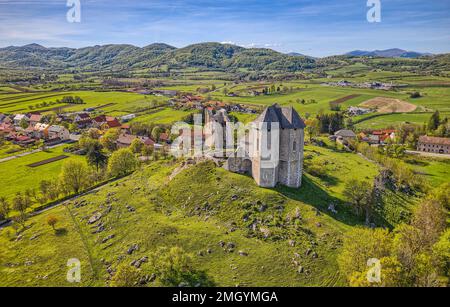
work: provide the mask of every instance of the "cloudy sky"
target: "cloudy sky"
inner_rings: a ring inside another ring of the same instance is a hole
[[[67,0],[0,0],[0,47],[36,43],[52,47],[64,46],[77,47],[115,43],[123,43],[144,46],[154,42],[163,42],[179,47],[198,42],[229,42],[248,47],[266,47],[285,52],[298,52],[314,56],[338,54],[357,49],[367,50],[392,48],[396,47],[416,51],[437,53],[450,52],[450,0],[381,0],[381,23],[368,23],[366,16],[368,8],[365,0],[187,0],[129,0],[125,1],[103,0],[81,0],[81,23],[70,23],[66,21]]]

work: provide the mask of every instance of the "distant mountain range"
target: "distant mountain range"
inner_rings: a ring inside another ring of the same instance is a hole
[[[428,56],[433,54],[427,53],[423,53],[412,51],[407,51],[402,49],[394,48],[393,49],[381,50],[370,51],[356,50],[345,54],[345,55],[350,56],[367,56],[376,57],[399,58],[417,58],[423,56]]]
[[[270,49],[256,48],[247,49],[236,45],[216,43],[203,43],[195,44],[182,48],[178,48],[165,44],[150,44],[142,48],[131,45],[120,44],[112,45],[95,46],[76,49],[72,48],[47,48],[37,44],[32,44],[19,47],[12,46],[0,49],[0,67],[62,69],[74,68],[86,70],[105,69],[112,69],[116,70],[125,69],[156,68],[165,67],[169,69],[177,69],[191,67],[198,67],[211,69],[236,70],[244,69],[262,71],[295,71],[315,67],[315,61],[311,58],[303,56],[297,56],[293,57]]]
[[[138,47],[126,44],[115,44],[78,48],[48,48],[35,43],[19,47],[15,46],[0,48],[0,68],[6,68],[24,70],[49,70],[53,72],[59,72],[69,70],[73,72],[82,71],[109,73],[123,73],[135,71],[149,71],[157,73],[173,73],[184,69],[217,70],[233,74],[237,77],[264,78],[270,75],[287,74],[306,71],[315,72],[325,76],[327,70],[333,70],[353,64],[357,61],[361,61],[371,69],[385,69],[386,65],[378,61],[372,61],[365,58],[359,60],[349,56],[364,57],[375,57],[398,58],[398,62],[389,61],[389,69],[393,71],[403,71],[407,69],[411,72],[437,74],[450,71],[450,54],[431,56],[416,62],[409,61],[406,67],[401,58],[416,58],[427,54],[396,49],[392,49],[380,51],[355,51],[342,55],[320,58],[316,58],[293,52],[288,54],[281,53],[271,49],[259,48],[246,48],[234,45],[210,42],[190,45],[182,48],[178,48],[162,43],[156,43],[143,47]]]

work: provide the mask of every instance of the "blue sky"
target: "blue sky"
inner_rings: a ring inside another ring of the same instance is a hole
[[[81,0],[81,23],[68,23],[66,19],[66,0],[0,0],[0,46],[19,45],[35,43],[53,47],[61,46],[78,47],[116,43],[124,43],[142,46],[155,42],[163,42],[179,47],[199,42],[229,42],[246,47],[267,47],[283,52],[298,52],[314,56],[322,56],[338,54],[357,49],[370,50],[396,47],[416,51],[438,53],[450,52],[450,0],[381,0],[382,10],[381,23],[369,23],[366,18],[368,8],[365,0],[195,0],[129,0],[125,1],[91,0]]]

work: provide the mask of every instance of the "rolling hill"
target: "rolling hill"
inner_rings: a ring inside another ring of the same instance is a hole
[[[353,56],[366,56],[375,57],[398,58],[417,58],[423,56],[428,56],[432,54],[427,53],[423,53],[412,51],[408,51],[401,49],[397,48],[393,48],[394,49],[368,51],[358,50],[357,50],[347,53],[344,55]]]
[[[43,70],[54,72],[69,71],[110,72],[131,72],[145,69],[153,71],[169,72],[186,69],[191,70],[215,70],[239,75],[256,73],[256,79],[266,73],[287,74],[302,72],[322,73],[327,70],[342,68],[360,63],[372,69],[381,69],[385,71],[403,71],[431,75],[447,76],[450,69],[449,54],[422,56],[423,54],[396,49],[380,51],[355,51],[345,55],[322,58],[315,58],[294,53],[286,54],[264,48],[246,48],[235,45],[209,42],[190,45],[182,48],[178,48],[165,44],[157,43],[142,47],[125,44],[99,45],[77,49],[64,47],[60,48],[49,48],[36,44],[31,44],[19,47],[13,46],[0,49],[0,67],[4,69],[23,70],[29,72]]]

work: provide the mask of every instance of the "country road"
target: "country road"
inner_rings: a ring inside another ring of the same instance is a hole
[[[406,152],[407,154],[416,155],[427,157],[432,157],[446,159],[450,159],[450,154],[442,154],[426,152],[416,151],[407,150]]]

